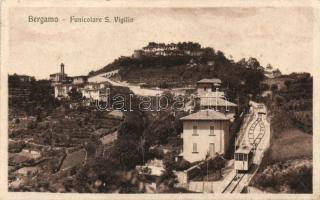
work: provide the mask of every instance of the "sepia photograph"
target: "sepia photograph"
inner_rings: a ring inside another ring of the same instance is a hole
[[[49,7],[45,6],[8,6],[6,10],[6,21],[1,23],[2,34],[1,79],[1,134],[1,145],[4,149],[1,170],[6,180],[0,184],[12,199],[16,195],[48,195],[85,193],[90,194],[128,194],[124,198],[134,194],[152,194],[151,199],[161,199],[157,194],[173,194],[172,199],[190,195],[218,195],[233,194],[229,198],[245,195],[262,195],[269,198],[273,195],[284,194],[291,199],[302,193],[301,198],[316,199],[320,197],[315,182],[315,147],[313,135],[314,105],[315,48],[316,10],[311,6],[267,6],[263,7],[221,6],[169,6],[165,7],[133,6],[80,7],[76,6]],[[245,196],[251,200],[255,196]]]

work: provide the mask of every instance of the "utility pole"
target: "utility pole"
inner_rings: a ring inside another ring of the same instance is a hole
[[[237,138],[235,136],[234,145],[234,154],[236,151],[236,144]],[[241,146],[240,144],[239,146]]]
[[[202,171],[203,181],[203,192],[204,194],[204,189],[205,183],[204,185],[205,180],[204,173],[203,175],[203,170],[200,171]],[[205,163],[205,160],[204,161]]]
[[[207,160],[207,182],[209,182],[209,178],[208,169],[209,162]]]
[[[141,136],[140,143],[140,147],[142,152],[142,156],[143,166],[145,162],[144,153],[144,145],[145,141],[144,136]]]
[[[50,144],[52,150],[53,147],[53,123],[50,123]]]

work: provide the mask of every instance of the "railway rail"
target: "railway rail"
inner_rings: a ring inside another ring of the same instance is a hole
[[[236,174],[232,180],[230,182],[225,188],[222,192],[223,193],[233,193],[238,186],[241,181],[246,174],[244,173],[240,173]]]
[[[265,133],[265,126],[262,119],[262,113],[258,113],[258,117],[250,127],[249,130],[248,134],[248,138],[250,143],[254,148],[255,149],[259,144],[263,137]],[[256,138],[254,132],[258,125],[259,127],[259,132]],[[261,108],[261,106],[257,109],[263,109],[263,105]]]
[[[257,110],[258,108],[257,118],[251,125],[248,131],[248,135],[249,143],[252,145],[254,152],[261,141],[264,136],[266,131],[265,129],[265,125],[262,118],[263,115],[266,114],[264,105],[259,104]],[[222,192],[223,193],[233,193],[239,185],[242,180],[243,180],[244,176],[249,175],[246,173],[236,173],[236,174],[233,178],[227,185]],[[255,134],[255,131],[257,127],[259,127],[259,131],[258,134]]]

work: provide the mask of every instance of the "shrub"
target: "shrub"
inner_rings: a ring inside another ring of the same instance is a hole
[[[164,155],[164,153],[162,149],[154,148],[153,148],[149,150],[148,155],[148,159],[152,159],[154,158],[159,159],[163,159]]]

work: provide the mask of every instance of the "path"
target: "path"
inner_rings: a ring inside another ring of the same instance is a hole
[[[127,87],[135,94],[139,96],[154,96],[159,95],[163,93],[163,90],[158,89],[154,89],[142,88],[138,85],[135,85],[127,82],[123,82],[111,80],[109,76],[106,76],[107,73],[103,73],[105,74],[100,74],[94,77],[91,77],[91,81],[99,83],[99,82],[103,82],[107,81],[108,82],[112,85],[114,86]]]

